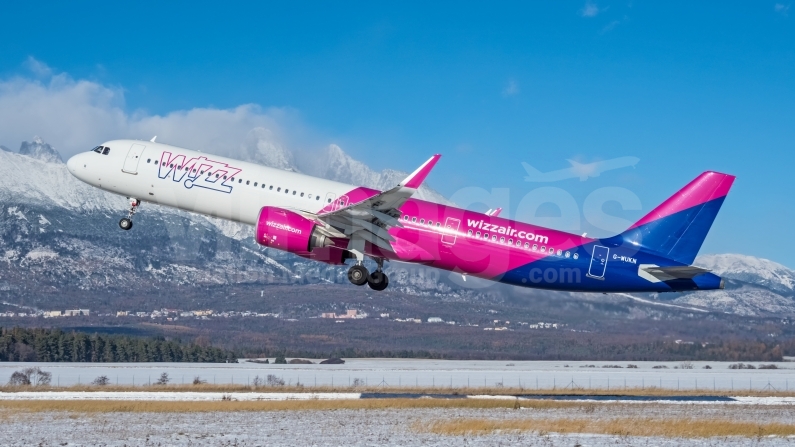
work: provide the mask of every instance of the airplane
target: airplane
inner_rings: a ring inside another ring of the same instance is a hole
[[[572,165],[569,168],[543,173],[527,163],[521,162],[528,175],[523,178],[528,182],[552,182],[574,178],[578,178],[582,181],[586,180],[590,177],[598,177],[601,173],[612,170],[630,166],[634,167],[640,160],[638,157],[619,157],[614,159],[584,164],[570,159],[566,160]]]
[[[435,154],[397,185],[385,191],[347,184],[154,142],[115,139],[68,159],[67,169],[84,183],[129,198],[130,209],[119,222],[120,229],[130,231],[140,204],[148,202],[255,226],[256,243],[336,266],[352,261],[347,277],[352,284],[381,291],[390,283],[383,264],[388,261],[415,263],[513,285],[554,290],[589,292],[661,292],[720,289],[724,286],[723,278],[692,264],[736,177],[712,171],[704,172],[621,234],[603,239],[590,238],[481,213],[412,198],[441,156]],[[370,273],[364,264],[365,257],[374,260],[377,268]]]

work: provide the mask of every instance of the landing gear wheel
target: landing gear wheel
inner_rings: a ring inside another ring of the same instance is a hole
[[[126,231],[131,229],[133,225],[132,219],[137,210],[141,203],[139,199],[133,198],[129,198],[130,202],[130,208],[128,212],[128,217],[121,219],[119,223],[120,228]]]
[[[132,220],[128,218],[122,218],[119,222],[119,224],[120,228],[126,231],[132,228],[133,224]]]
[[[368,282],[368,278],[369,274],[368,270],[362,265],[356,264],[351,267],[348,272],[348,278],[351,283],[358,286],[361,286]]]
[[[388,280],[388,276],[381,271],[375,271],[368,276],[367,281],[368,284],[371,289],[377,291],[381,291],[387,288],[389,282]]]

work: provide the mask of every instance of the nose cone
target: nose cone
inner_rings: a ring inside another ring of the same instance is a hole
[[[80,159],[82,158],[83,154],[77,154],[68,159],[67,163],[66,164],[68,169],[73,175],[77,176],[78,167],[79,167],[81,162]]]
[[[86,168],[86,163],[85,154],[77,154],[68,159],[66,164],[69,171],[72,175],[81,180],[85,182]]]

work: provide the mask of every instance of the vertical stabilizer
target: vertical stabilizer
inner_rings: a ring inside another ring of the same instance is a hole
[[[621,235],[625,243],[644,249],[656,252],[666,257],[685,264],[692,264],[720,208],[734,181],[735,176],[710,171],[706,171],[641,219]]]

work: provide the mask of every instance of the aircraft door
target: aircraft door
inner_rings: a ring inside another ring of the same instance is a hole
[[[592,257],[589,268],[588,275],[591,278],[603,280],[605,273],[608,260],[609,248],[602,246],[595,245],[593,248]]]
[[[325,198],[324,207],[332,207],[333,210],[334,208],[334,201],[336,198],[336,194],[331,192],[330,192],[326,194]]]
[[[457,237],[457,232],[459,228],[460,224],[460,219],[449,217],[445,221],[444,228],[444,232],[441,238],[441,242],[447,245],[451,245],[455,244]]]
[[[125,157],[124,165],[122,171],[126,173],[137,174],[137,169],[142,153],[146,146],[139,144],[133,144],[128,152],[126,159]]]

